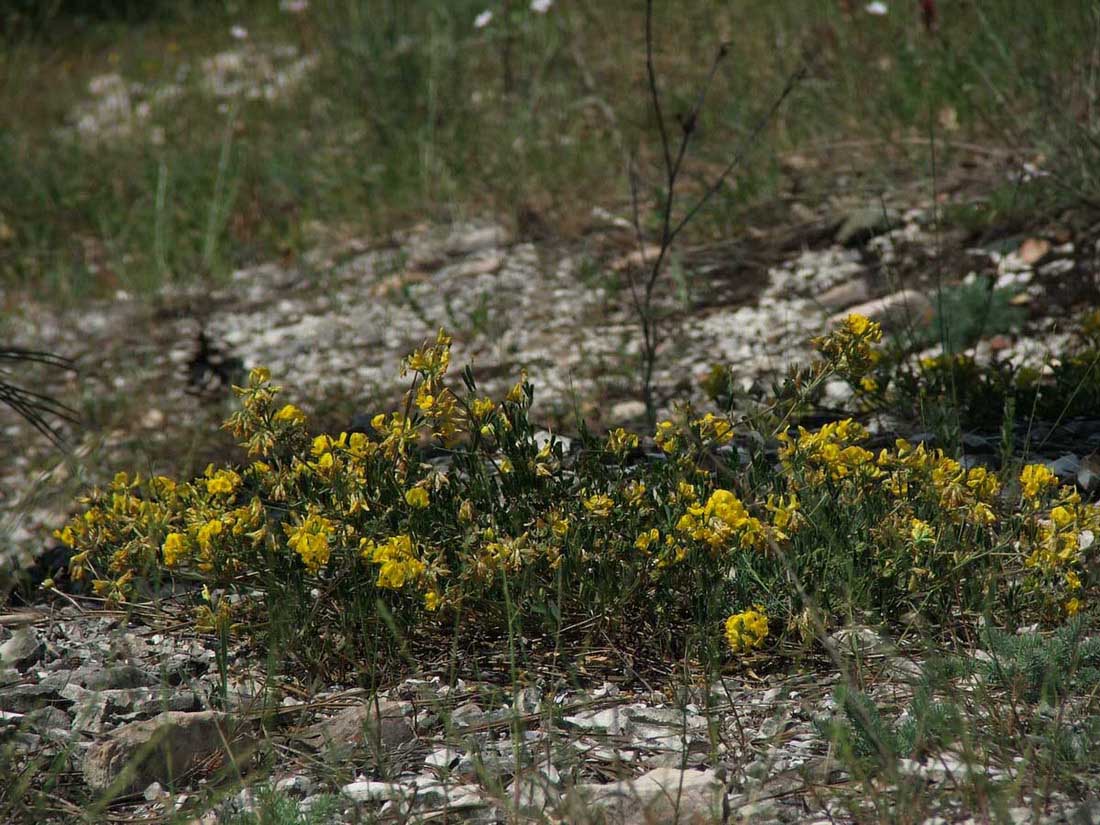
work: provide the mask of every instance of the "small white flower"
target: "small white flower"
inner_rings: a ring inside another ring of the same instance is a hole
[[[544,14],[549,11],[553,3],[553,0],[531,0],[530,7],[531,11],[538,14]]]
[[[888,12],[888,7],[886,3],[876,0],[873,2],[868,3],[865,7],[865,11],[870,14],[877,16],[885,16]]]
[[[235,25],[230,28],[230,34],[234,39],[243,40],[248,38],[248,31],[243,26]]]
[[[486,10],[477,15],[474,21],[474,27],[480,29],[486,27],[491,21],[493,17],[493,12],[490,10]]]

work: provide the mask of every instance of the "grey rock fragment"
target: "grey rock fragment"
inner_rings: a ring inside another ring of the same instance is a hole
[[[898,334],[907,330],[926,327],[931,324],[935,315],[935,308],[931,300],[920,292],[906,289],[887,296],[856,305],[836,314],[829,319],[830,328],[841,322],[850,314],[859,314],[879,323],[887,334]]]
[[[843,220],[834,237],[835,242],[843,246],[861,246],[874,237],[888,232],[900,223],[900,214],[895,210],[877,203],[850,211]]]
[[[45,646],[34,627],[25,626],[17,629],[9,639],[0,645],[0,664],[22,669],[40,660],[45,652]]]
[[[414,729],[404,714],[404,704],[388,700],[379,700],[359,704],[343,709],[333,717],[321,721],[311,726],[301,741],[313,750],[327,750],[331,754],[350,753],[353,749],[364,747],[382,757],[417,738]]]
[[[682,825],[703,825],[722,821],[722,808],[725,786],[713,770],[698,771],[664,767],[652,770],[633,780],[624,780],[603,785],[591,784],[578,785],[575,789],[586,805],[599,808],[609,823],[643,823],[676,822]]]
[[[169,711],[149,720],[130,723],[114,730],[108,738],[91,746],[84,757],[83,774],[86,784],[99,793],[109,789],[120,794],[136,793],[154,782],[165,784],[180,780],[209,756],[230,750],[229,756],[235,759],[244,752],[243,743],[233,744],[235,738],[234,721],[222,713],[210,711],[192,713]]]

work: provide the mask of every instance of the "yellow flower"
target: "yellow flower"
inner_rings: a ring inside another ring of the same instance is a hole
[[[660,540],[660,532],[656,527],[651,529],[638,535],[634,543],[635,548],[642,551],[648,551],[649,547]]]
[[[1071,570],[1066,573],[1065,578],[1067,588],[1072,591],[1078,590],[1082,587],[1080,578],[1077,573]]]
[[[877,380],[869,376],[863,376],[860,381],[860,386],[863,391],[869,394],[873,394],[878,391],[879,387]]]
[[[628,431],[620,427],[613,430],[608,433],[606,444],[607,451],[616,455],[621,455],[632,449],[638,448],[639,442],[639,437],[635,434]]]
[[[440,594],[435,589],[427,591],[424,595],[424,607],[426,611],[433,612],[437,611],[442,601]]]
[[[658,422],[655,435],[655,441],[658,447],[664,452],[671,455],[676,452],[678,445],[677,432],[675,424],[669,420]]]
[[[480,420],[485,418],[493,412],[495,408],[495,402],[489,398],[479,398],[472,401],[470,406],[473,417]]]
[[[65,526],[63,529],[54,531],[53,535],[64,545],[71,548],[75,546],[76,538],[71,526]]]
[[[207,554],[211,551],[214,538],[221,535],[224,529],[224,525],[220,520],[214,519],[206,522],[198,531],[197,538],[200,548]]]
[[[1079,598],[1073,597],[1068,600],[1065,604],[1065,609],[1067,616],[1074,616],[1079,612],[1081,605]]]
[[[596,494],[589,497],[582,502],[584,507],[594,515],[603,518],[609,517],[614,506],[614,501],[609,496],[602,494]]]
[[[368,561],[380,565],[376,585],[384,589],[401,589],[408,582],[418,579],[424,573],[425,565],[416,556],[411,536],[405,534],[399,534],[380,544],[364,539],[360,544],[362,557]]]
[[[184,534],[176,532],[172,532],[166,536],[162,546],[162,552],[164,565],[169,568],[174,567],[185,554],[187,550],[186,543],[186,538]]]
[[[272,416],[275,422],[297,425],[303,425],[306,421],[306,416],[299,408],[292,404],[286,404]]]
[[[212,467],[208,467],[206,484],[207,492],[211,494],[231,494],[241,482],[240,476],[235,472],[231,470],[219,470],[215,473],[211,473]]]
[[[910,537],[914,545],[917,549],[933,546],[936,541],[935,531],[928,523],[918,518],[912,518],[910,525]]]
[[[330,552],[329,540],[336,527],[330,520],[318,515],[312,515],[295,526],[284,525],[284,529],[288,532],[288,546],[299,555],[309,572],[316,573],[329,562]]]
[[[426,509],[429,505],[429,496],[427,491],[422,487],[413,487],[406,491],[404,496],[407,504],[416,509]]]
[[[725,635],[727,643],[734,653],[745,653],[750,650],[761,646],[768,635],[768,620],[762,606],[757,605],[741,613],[734,614],[728,617],[725,623]]]
[[[1021,484],[1023,497],[1028,500],[1034,500],[1038,498],[1045,492],[1057,486],[1057,479],[1049,468],[1041,464],[1029,464],[1022,469],[1019,480]]]
[[[733,427],[728,420],[717,417],[712,413],[708,413],[701,418],[695,420],[693,424],[698,430],[701,438],[705,441],[709,441],[721,445],[729,444],[733,437]]]
[[[519,403],[523,401],[525,394],[525,384],[527,383],[528,377],[526,370],[521,370],[520,378],[514,386],[507,392],[506,401],[513,403]]]

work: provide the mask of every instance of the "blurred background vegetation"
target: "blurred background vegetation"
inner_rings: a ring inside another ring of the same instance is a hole
[[[572,237],[585,230],[595,204],[629,215],[628,157],[635,157],[644,183],[643,207],[659,194],[659,145],[645,83],[643,3],[588,0],[368,0],[136,2],[132,0],[16,0],[0,12],[0,282],[9,296],[24,288],[63,300],[204,278],[219,279],[234,268],[258,260],[293,260],[318,241],[379,234],[420,221],[490,214],[527,236]],[[790,219],[794,203],[817,204],[836,194],[873,197],[913,185],[924,195],[966,187],[979,205],[956,217],[978,226],[1100,201],[1100,7],[1089,0],[951,0],[878,3],[784,0],[761,4],[685,0],[656,3],[656,62],[670,124],[688,109],[719,45],[730,45],[704,110],[683,183],[686,190],[702,188],[715,177],[801,65],[809,71],[745,164],[692,229],[697,240],[729,236],[751,225]],[[246,62],[271,53],[309,62],[297,83],[273,78],[276,94],[210,92],[217,54],[231,52]],[[107,122],[119,135],[82,131],[78,124],[103,76],[117,76],[97,98],[116,97]]]

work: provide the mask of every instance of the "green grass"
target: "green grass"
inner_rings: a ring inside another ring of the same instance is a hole
[[[657,191],[655,128],[644,89],[641,10],[619,5],[558,3],[544,16],[519,7],[480,30],[473,26],[480,2],[374,4],[328,0],[299,16],[278,13],[269,3],[201,4],[136,21],[104,19],[77,26],[59,17],[42,31],[9,35],[0,74],[0,164],[7,184],[0,196],[0,280],[67,296],[222,276],[243,263],[297,255],[322,235],[380,232],[426,217],[445,219],[488,212],[521,224],[532,214],[566,237],[582,226],[588,212],[576,204],[606,204],[626,211],[625,153],[639,157],[645,201]],[[935,37],[922,30],[915,4],[894,6],[887,17],[842,16],[835,4],[776,3],[746,11],[695,0],[656,12],[658,73],[669,116],[687,108],[721,39],[732,44],[701,117],[684,181],[697,190],[724,164],[794,70],[807,59],[812,70],[742,169],[695,226],[697,236],[730,235],[752,221],[756,208],[791,186],[781,159],[794,152],[826,167],[802,183],[809,199],[831,187],[827,167],[851,169],[864,192],[930,176],[933,141],[940,175],[947,175],[972,142],[1028,160],[1044,159],[1046,204],[1096,202],[1098,174],[1094,129],[1096,13],[1090,3],[1038,4],[1014,0],[947,6]],[[197,87],[201,58],[238,45],[228,33],[239,22],[259,49],[286,43],[318,55],[319,65],[301,86],[276,102],[241,101],[224,112]],[[93,148],[57,134],[94,75],[117,71],[127,81],[157,86],[172,81],[185,62],[193,67],[182,96],[155,108],[132,138]],[[162,145],[147,139],[152,128],[163,130]]]

